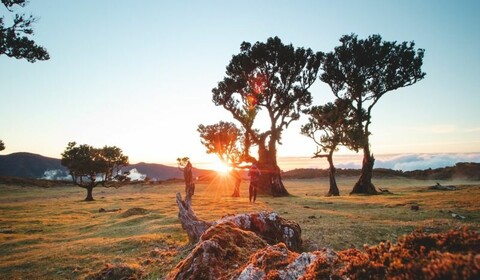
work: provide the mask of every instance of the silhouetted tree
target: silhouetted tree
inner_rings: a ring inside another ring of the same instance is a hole
[[[199,125],[197,130],[200,134],[201,142],[207,149],[207,153],[209,154],[213,153],[217,155],[221,161],[229,166],[233,166],[239,164],[240,153],[239,142],[242,136],[242,131],[233,123],[220,121],[219,123],[206,126],[202,124]]]
[[[27,17],[24,15],[15,14],[12,25],[9,27],[5,27],[4,17],[0,17],[0,55],[5,55],[19,59],[25,59],[30,62],[34,62],[37,60],[49,60],[49,55],[45,48],[35,44],[33,40],[29,38],[33,33],[33,24],[37,19],[31,15]],[[23,7],[27,4],[27,0],[2,0],[3,5],[11,12],[13,12],[12,8],[16,5]]]
[[[268,38],[266,43],[256,42],[253,46],[246,41],[241,44],[240,53],[233,56],[229,64],[226,68],[226,76],[213,91],[213,102],[218,106],[222,106],[231,113],[234,119],[240,123],[245,131],[242,159],[249,161],[256,161],[250,154],[250,147],[255,144],[258,148],[258,166],[262,171],[262,177],[260,183],[260,191],[277,196],[289,195],[281,180],[280,169],[277,163],[277,143],[280,144],[282,131],[291,123],[299,119],[301,110],[310,105],[312,100],[309,89],[316,79],[322,58],[322,53],[314,53],[311,49],[295,48],[291,45],[284,45],[278,37]],[[263,121],[267,121],[262,130],[253,126]]]
[[[421,70],[424,54],[424,49],[415,50],[413,42],[402,42],[402,43],[383,41],[380,35],[373,35],[364,40],[359,40],[355,34],[342,36],[340,40],[341,45],[336,47],[333,52],[326,54],[324,62],[322,66],[324,71],[320,77],[322,81],[328,84],[337,98],[350,101],[350,106],[354,113],[354,117],[360,133],[355,140],[361,145],[364,153],[361,175],[351,193],[376,194],[377,192],[371,181],[374,163],[374,157],[370,150],[369,140],[372,109],[384,94],[395,89],[412,85],[424,78],[426,74]]]
[[[188,157],[184,157],[180,158],[180,157],[176,159],[177,163],[177,166],[179,170],[183,172],[184,169],[188,162],[189,162],[190,158]]]
[[[347,145],[354,149],[358,150],[358,146],[354,146],[355,142],[349,139],[354,134],[355,127],[349,105],[345,100],[337,99],[334,104],[330,102],[322,106],[314,106],[303,111],[309,115],[309,122],[301,127],[301,133],[310,138],[317,144],[317,150],[314,154],[313,158],[326,158],[329,164],[329,177],[330,187],[327,196],[339,196],[340,194],[336,181],[335,175],[336,169],[333,162],[333,153],[338,150],[338,145]]]
[[[243,133],[234,123],[220,121],[219,123],[206,126],[202,124],[199,125],[197,130],[200,134],[201,142],[207,149],[208,154],[215,153],[223,163],[233,168],[230,173],[234,181],[234,191],[232,195],[234,197],[240,197],[240,189],[241,177],[237,169],[240,167],[241,159],[241,151],[240,144]]]
[[[123,154],[121,149],[114,146],[112,147],[106,146],[102,148],[95,148],[85,144],[77,146],[76,142],[70,142],[65,150],[62,154],[61,164],[68,168],[74,184],[87,190],[87,196],[84,201],[93,201],[92,189],[100,185],[107,187],[119,187],[124,182],[128,181],[127,177],[121,174],[121,168],[128,165],[128,157]]]
[[[4,150],[6,148],[4,143],[3,140],[0,140],[0,151]]]

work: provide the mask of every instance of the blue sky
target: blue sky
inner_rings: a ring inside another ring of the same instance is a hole
[[[176,157],[189,156],[193,162],[201,164],[213,160],[214,156],[207,156],[196,131],[198,124],[212,124],[221,120],[232,121],[231,115],[211,102],[211,91],[223,77],[231,56],[238,53],[241,42],[265,41],[268,37],[279,36],[283,42],[324,52],[332,51],[343,34],[356,33],[361,39],[375,33],[390,41],[415,41],[417,47],[426,49],[423,69],[427,77],[415,85],[386,94],[374,108],[371,129],[372,151],[377,154],[448,153],[480,153],[480,53],[480,1],[203,1],[53,1],[32,0],[26,8],[16,12],[36,15],[40,19],[35,25],[35,40],[50,51],[51,60],[33,64],[0,55],[0,137],[8,147],[2,154],[24,151],[58,158],[70,140],[95,146],[115,145],[123,149],[133,163],[143,161],[174,165]],[[303,119],[284,132],[283,145],[278,147],[279,157],[308,157],[317,149],[312,140],[299,134],[300,125],[307,120]],[[330,89],[319,81],[312,88],[315,106],[334,99]],[[1,13],[9,23],[11,15],[1,7]]]

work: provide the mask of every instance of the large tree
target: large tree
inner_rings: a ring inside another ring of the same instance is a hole
[[[87,195],[84,201],[93,201],[93,189],[100,185],[107,187],[119,187],[124,182],[129,179],[121,173],[121,168],[128,165],[128,157],[124,155],[120,148],[113,146],[106,146],[102,148],[95,148],[87,144],[78,145],[74,142],[70,142],[65,150],[62,154],[61,164],[68,168],[74,184],[87,190]]]
[[[330,102],[322,106],[314,106],[303,111],[309,116],[309,122],[301,126],[301,133],[310,138],[317,144],[317,151],[314,153],[313,158],[326,158],[329,164],[329,177],[330,187],[327,196],[339,196],[340,194],[335,177],[336,169],[333,162],[333,153],[338,150],[339,145],[344,145],[358,151],[355,141],[350,140],[355,136],[355,124],[353,121],[351,111],[348,103],[341,99],[337,99],[334,103]]]
[[[30,38],[33,34],[33,24],[37,19],[31,15],[27,17],[23,14],[15,14],[11,26],[6,26],[4,17],[0,17],[0,55],[5,55],[19,59],[25,59],[32,63],[38,60],[49,60],[49,55],[46,49],[38,45]],[[16,6],[24,7],[28,1],[25,0],[2,0],[3,4],[9,12],[13,12],[13,7]]]
[[[229,64],[226,68],[226,75],[213,90],[213,102],[218,106],[222,106],[232,114],[233,118],[239,122],[245,131],[243,160],[256,161],[250,154],[250,149],[252,145],[258,146],[258,165],[262,172],[262,177],[260,181],[260,191],[277,196],[289,195],[281,180],[280,169],[277,163],[277,144],[281,144],[282,131],[292,122],[298,120],[302,109],[311,105],[312,98],[309,89],[316,79],[323,54],[314,52],[310,49],[294,48],[291,44],[285,45],[278,37],[268,38],[266,43],[257,42],[253,45],[247,42],[241,44],[240,53],[233,56]]]
[[[376,194],[377,192],[371,181],[374,163],[374,157],[370,150],[370,144],[369,139],[372,110],[379,100],[386,93],[404,87],[412,85],[424,78],[426,74],[421,70],[424,54],[424,49],[415,49],[415,42],[382,41],[381,35],[373,35],[365,39],[358,39],[356,34],[342,36],[340,40],[341,45],[336,47],[333,52],[326,54],[322,67],[324,71],[320,77],[322,81],[328,84],[336,97],[349,101],[358,128],[362,133],[358,134],[356,141],[360,143],[364,153],[361,174],[351,193]]]

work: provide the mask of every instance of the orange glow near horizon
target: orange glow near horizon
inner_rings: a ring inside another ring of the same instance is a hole
[[[217,172],[219,175],[224,176],[228,175],[228,174],[230,171],[230,167],[225,163],[219,159],[217,158],[218,159],[211,163],[211,169]]]

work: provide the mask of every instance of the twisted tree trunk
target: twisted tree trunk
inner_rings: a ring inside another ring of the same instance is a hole
[[[338,196],[340,195],[338,187],[336,181],[335,172],[336,174],[336,169],[333,163],[333,150],[328,154],[327,159],[329,163],[329,179],[330,185],[329,192],[325,195],[328,196]]]
[[[182,200],[181,194],[177,192],[176,197],[176,201],[179,208],[179,212],[178,216],[182,224],[182,228],[186,231],[188,236],[191,243],[195,243],[199,240],[201,235],[212,225],[212,223],[199,219],[194,212],[191,206],[191,196],[187,196],[185,200]]]
[[[373,170],[374,163],[375,159],[373,155],[370,153],[369,146],[368,142],[363,149],[364,153],[360,178],[358,180],[350,194],[371,194],[369,195],[379,194],[372,182]]]

